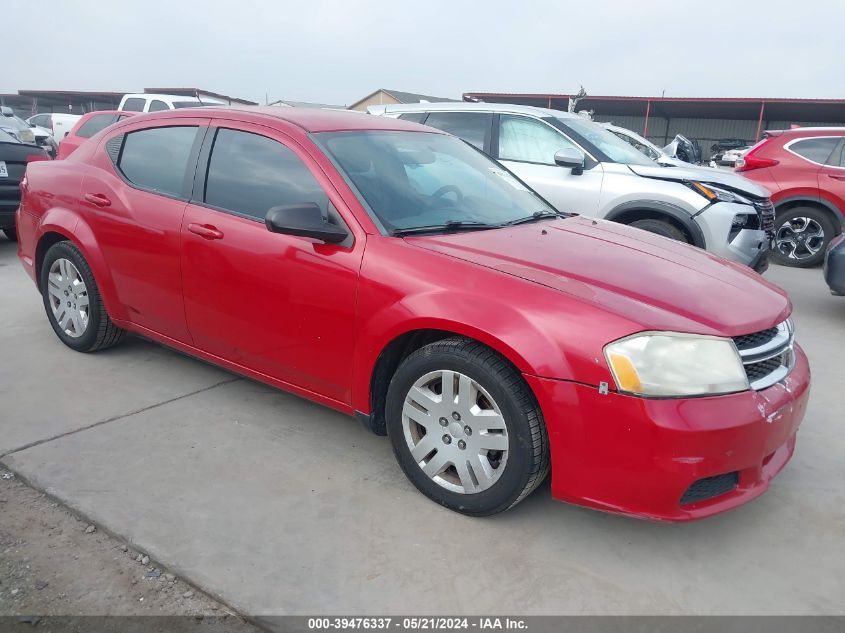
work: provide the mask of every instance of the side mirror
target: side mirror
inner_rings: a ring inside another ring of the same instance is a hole
[[[30,122],[29,125],[30,128],[35,128],[38,126],[34,123]]]
[[[317,204],[313,203],[301,203],[272,207],[265,216],[265,224],[270,232],[314,238],[327,243],[340,243],[349,235],[344,228],[328,222],[324,219],[320,208]]]
[[[576,148],[568,147],[557,151],[554,156],[555,163],[561,167],[572,168],[572,175],[579,175],[583,172],[585,164],[585,156],[581,151]]]

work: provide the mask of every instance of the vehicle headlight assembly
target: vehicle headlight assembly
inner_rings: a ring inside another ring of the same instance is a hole
[[[695,182],[690,182],[688,186],[706,198],[711,202],[730,202],[742,204],[753,205],[752,201],[735,192],[725,189],[709,183]]]
[[[605,346],[604,353],[619,392],[638,396],[658,398],[673,398],[725,394],[749,390],[749,382],[740,357],[732,340],[724,338],[669,332],[645,332],[621,339]]]

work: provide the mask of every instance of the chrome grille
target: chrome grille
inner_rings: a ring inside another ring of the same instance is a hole
[[[784,379],[790,372],[794,365],[794,355],[793,351],[794,337],[794,330],[791,320],[787,319],[776,327],[750,334],[738,336],[733,339],[742,360],[748,379],[751,388],[755,390],[764,389]]]
[[[754,201],[754,206],[760,215],[761,227],[765,232],[767,236],[770,240],[774,238],[774,229],[775,213],[773,203],[768,199],[762,200]]]

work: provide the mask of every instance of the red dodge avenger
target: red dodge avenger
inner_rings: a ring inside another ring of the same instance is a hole
[[[67,160],[30,164],[17,217],[20,259],[39,289],[50,325],[65,346],[84,353],[117,345],[129,331],[355,416],[374,433],[387,435],[403,472],[421,492],[443,506],[469,515],[488,515],[511,508],[532,492],[550,472],[553,497],[584,506],[659,520],[693,520],[736,507],[762,494],[791,457],[808,398],[810,373],[806,356],[794,341],[788,296],[757,274],[688,245],[614,223],[559,213],[500,164],[453,136],[402,120],[332,111],[270,108],[204,108],[135,116],[110,126],[81,145]]]

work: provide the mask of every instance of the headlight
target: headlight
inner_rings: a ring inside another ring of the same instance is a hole
[[[751,201],[737,193],[719,187],[709,183],[694,182],[690,182],[689,186],[694,190],[706,198],[711,202],[720,201],[752,205]]]
[[[732,340],[723,338],[668,332],[647,332],[628,337],[607,345],[604,352],[619,391],[631,394],[652,397],[672,397],[713,395],[743,391],[749,389],[749,384],[741,359]]]

